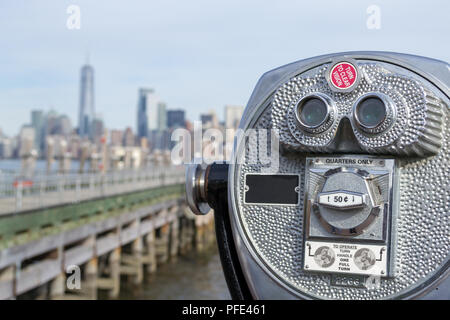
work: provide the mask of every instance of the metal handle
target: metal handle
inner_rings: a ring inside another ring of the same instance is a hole
[[[207,165],[203,163],[201,164],[196,164],[194,163],[186,165],[186,200],[192,212],[197,215],[204,215],[208,213],[211,209],[207,201],[206,192],[205,176],[207,169]]]

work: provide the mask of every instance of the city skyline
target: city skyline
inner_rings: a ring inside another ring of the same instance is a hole
[[[80,72],[78,118],[78,125],[65,114],[54,110],[46,111],[39,109],[31,109],[29,121],[23,123],[18,133],[9,137],[0,131],[0,159],[9,159],[13,158],[30,159],[44,158],[52,159],[56,156],[61,159],[79,159],[91,154],[93,161],[98,158],[97,154],[109,152],[104,147],[109,147],[109,151],[117,157],[121,157],[130,148],[134,148],[140,152],[153,152],[157,150],[164,151],[170,150],[176,145],[171,136],[173,131],[180,128],[191,130],[190,121],[186,119],[186,112],[182,109],[169,109],[163,98],[158,96],[153,88],[138,88],[138,94],[136,110],[136,126],[127,125],[124,129],[112,128],[101,119],[95,112],[95,95],[94,66],[87,63],[81,66]],[[212,109],[206,113],[200,114],[200,120],[205,130],[209,128],[220,129],[237,129],[243,112],[243,106],[225,105],[223,122],[219,122],[216,112]],[[60,163],[63,167],[65,161]]]
[[[95,82],[94,78],[95,68],[88,61],[80,68],[79,98],[77,111],[78,117],[74,118],[60,112],[53,107],[45,108],[31,108],[29,114],[30,114],[29,121],[25,120],[19,124],[17,132],[11,134],[4,131],[0,122],[0,138],[3,136],[10,138],[17,136],[24,127],[31,126],[35,128],[42,125],[44,115],[52,115],[64,118],[68,120],[68,126],[82,138],[87,137],[92,140],[93,138],[92,126],[95,121],[100,121],[105,124],[105,129],[109,129],[115,131],[122,129],[124,131],[131,128],[138,138],[147,137],[149,132],[154,131],[161,131],[171,127],[170,121],[178,123],[181,111],[185,121],[196,121],[205,122],[205,117],[210,118],[213,112],[217,114],[215,109],[211,108],[202,112],[198,115],[198,119],[188,119],[186,116],[186,110],[182,108],[170,108],[156,93],[154,88],[144,87],[137,88],[138,95],[136,111],[137,115],[135,124],[130,123],[120,128],[116,127],[112,127],[103,122],[103,115],[95,111]],[[217,118],[217,124],[220,122],[227,126],[236,126],[230,122],[230,118],[235,110],[243,109],[243,106],[225,104],[222,106],[224,113],[223,118]],[[42,128],[36,130],[34,138],[38,140],[42,135]],[[146,102],[150,100],[151,109],[146,110]],[[173,114],[174,119],[169,118],[169,112]],[[143,134],[143,130],[147,133]]]

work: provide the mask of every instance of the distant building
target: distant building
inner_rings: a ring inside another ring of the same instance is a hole
[[[81,137],[88,137],[92,138],[92,132],[91,127],[95,112],[94,101],[94,70],[92,66],[86,64],[81,68],[80,91],[79,111],[78,132]]]
[[[135,145],[135,137],[131,128],[129,127],[127,128],[126,129],[123,138],[123,146],[130,147]]]
[[[202,123],[203,129],[214,128],[219,128],[219,122],[216,114],[214,110],[212,110],[207,114],[202,114],[200,115],[200,119]]]
[[[157,121],[156,128],[153,128],[150,124],[149,129],[149,130],[153,130],[162,131],[166,129],[167,129],[167,117],[166,104],[163,102],[158,102],[157,109]],[[152,124],[151,120],[149,123]]]
[[[185,117],[185,111],[180,109],[178,110],[168,110],[167,113],[167,123],[168,131],[171,137],[171,133],[178,128],[186,128],[187,123]],[[177,143],[177,141],[169,139],[167,143],[167,149],[171,150]]]
[[[239,125],[240,120],[241,120],[244,108],[241,106],[236,106],[226,105],[225,108],[225,113],[224,117],[225,121],[225,126],[226,128],[230,128],[237,129]]]
[[[68,136],[72,133],[73,129],[71,121],[69,117],[65,115],[62,115],[57,118],[57,134],[63,135],[64,136]]]
[[[39,152],[40,153],[42,153],[44,147],[45,131],[45,119],[44,112],[41,110],[32,110],[31,115],[31,125],[34,129],[35,131],[35,139],[34,143],[35,147]]]
[[[95,117],[92,122],[91,133],[93,141],[98,144],[100,143],[100,140],[103,136],[105,128],[104,129],[104,124],[103,120],[99,117]]]
[[[121,146],[123,145],[123,141],[124,133],[122,130],[111,130],[110,133],[110,144],[113,146]]]
[[[176,128],[185,127],[186,122],[185,115],[185,111],[183,110],[168,110],[167,113],[167,127],[170,128]]]
[[[203,126],[210,126],[208,125],[212,124],[213,119],[211,114],[201,114],[200,116],[200,120]]]
[[[35,134],[35,129],[30,125],[23,125],[21,129],[19,135],[19,156],[24,156],[31,153],[31,152],[34,148]]]
[[[166,104],[160,101],[159,99],[155,94],[153,89],[147,88],[141,88],[139,91],[138,103],[137,122],[137,136],[139,139],[143,137],[148,137],[150,132],[155,131],[164,131],[167,127],[167,121]]]
[[[56,111],[52,110],[48,112],[47,112],[45,116],[45,126],[44,133],[45,131],[45,136],[59,134],[58,119],[59,116]]]
[[[13,146],[12,139],[6,137],[2,137],[1,139],[0,137],[0,157],[1,159],[5,159],[13,157]]]
[[[240,121],[241,120],[244,108],[241,106],[237,106],[225,105],[224,119],[225,139],[224,143],[225,157],[226,160],[229,160],[231,156],[233,146],[233,142],[236,135],[236,130],[238,129]]]
[[[73,130],[73,128],[69,117],[65,115],[60,115],[56,112],[52,110],[47,113],[44,120],[44,128],[43,132],[44,132],[42,139],[45,140],[45,137],[49,135],[58,135],[67,136],[71,134]],[[44,140],[42,144],[45,144]]]
[[[149,143],[151,150],[167,150],[169,149],[171,145],[171,141],[170,137],[171,137],[169,130],[165,130],[157,131],[159,130],[154,130],[149,133]]]
[[[154,90],[147,88],[140,88],[139,91],[138,103],[137,118],[137,135],[139,138],[148,136],[148,115],[147,108],[148,110],[148,105],[152,103],[157,103],[152,101],[156,100],[156,98],[154,95]]]

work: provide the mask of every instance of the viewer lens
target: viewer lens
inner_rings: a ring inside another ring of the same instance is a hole
[[[374,128],[381,124],[384,120],[386,116],[386,107],[384,103],[380,98],[376,97],[370,97],[363,100],[357,105],[356,110],[357,121],[363,126],[367,128]]]
[[[324,101],[318,98],[311,98],[302,103],[299,107],[300,109],[300,119],[303,124],[308,127],[312,127],[313,128],[318,126],[323,123],[326,119],[328,114],[328,108]]]

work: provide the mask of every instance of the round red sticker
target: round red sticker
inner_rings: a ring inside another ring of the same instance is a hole
[[[357,71],[355,66],[350,63],[346,62],[340,62],[333,66],[331,70],[329,75],[331,84],[338,89],[348,89],[354,85],[356,81],[357,77]]]

